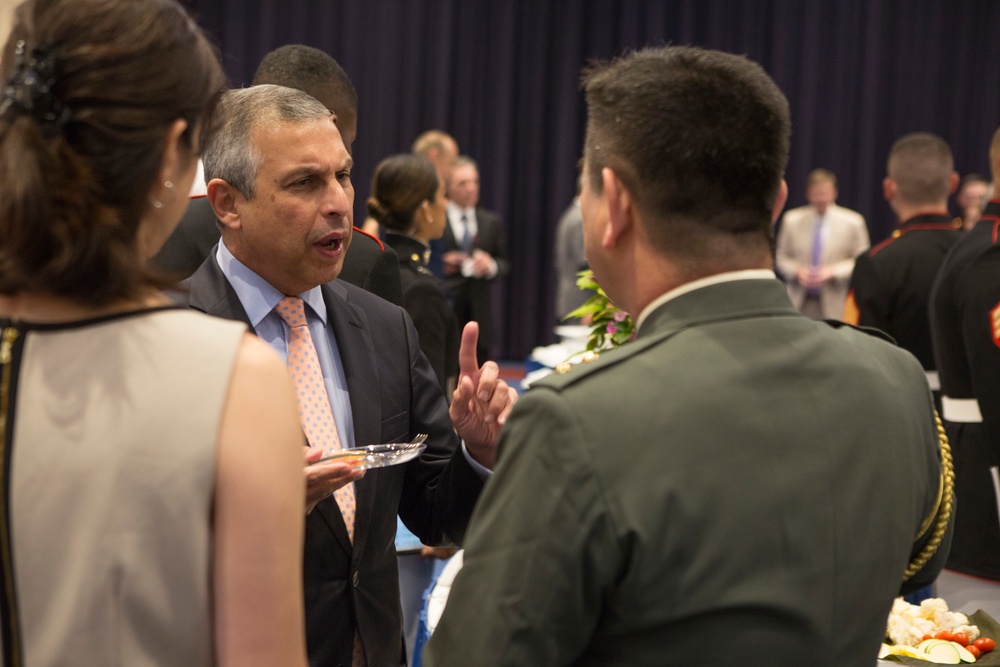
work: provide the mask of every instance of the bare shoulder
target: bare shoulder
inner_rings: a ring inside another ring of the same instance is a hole
[[[286,365],[270,346],[251,334],[247,334],[241,343],[233,373],[222,430],[222,446],[226,447],[231,435],[243,447],[250,447],[260,440],[265,447],[268,440],[285,439],[290,435],[294,438],[299,432],[294,391]]]

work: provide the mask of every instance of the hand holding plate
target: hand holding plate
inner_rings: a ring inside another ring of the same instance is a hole
[[[346,462],[340,462],[318,463],[323,451],[317,448],[303,447],[306,464],[304,469],[306,480],[306,514],[310,513],[318,502],[329,497],[340,488],[360,479],[365,475],[364,469],[358,469]]]

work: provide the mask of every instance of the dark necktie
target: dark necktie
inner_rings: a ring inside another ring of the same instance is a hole
[[[467,215],[464,212],[461,217],[461,221],[463,226],[463,235],[461,245],[463,252],[467,253],[471,253],[473,244],[473,238],[471,233]]]

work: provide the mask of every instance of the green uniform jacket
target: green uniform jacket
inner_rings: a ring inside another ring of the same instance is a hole
[[[518,404],[505,428],[494,478],[487,484],[470,524],[463,569],[452,588],[446,611],[429,643],[425,666],[677,665],[872,666],[921,521],[936,505],[941,470],[931,399],[920,363],[910,354],[873,335],[800,316],[777,280],[739,280],[696,289],[662,305],[644,322],[637,340],[590,363],[536,385]],[[940,567],[940,557],[928,567],[932,577]]]

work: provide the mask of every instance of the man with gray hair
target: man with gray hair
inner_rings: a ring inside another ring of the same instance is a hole
[[[314,97],[336,116],[338,129],[349,153],[357,133],[358,111],[358,96],[346,73],[334,59],[319,49],[300,44],[289,44],[271,51],[261,60],[253,80],[253,85],[274,84],[302,90]],[[158,269],[181,278],[189,277],[201,264],[218,242],[220,235],[215,216],[206,196],[193,196],[183,218],[150,264]],[[402,304],[402,297],[397,256],[377,239],[355,228],[350,251],[345,257],[340,279],[353,283],[398,305]]]
[[[475,359],[476,327],[465,330],[460,353],[460,377],[450,410],[431,367],[418,348],[416,331],[405,311],[353,285],[336,280],[351,241],[352,161],[329,110],[305,93],[271,84],[226,92],[220,104],[222,127],[208,142],[204,156],[209,200],[222,228],[221,241],[187,283],[189,306],[216,316],[243,321],[289,362],[289,371],[299,391],[300,418],[310,446],[306,454],[307,504],[304,574],[307,644],[311,666],[404,664],[394,538],[397,512],[410,530],[428,544],[461,543],[470,513],[494,460],[496,440],[516,395],[499,377],[495,362],[478,366]],[[355,446],[409,441],[427,433],[426,452],[407,463],[361,472],[347,463],[317,463],[318,459]]]
[[[890,150],[882,192],[898,219],[898,225],[890,237],[859,256],[856,260],[844,313],[844,321],[850,324],[874,327],[890,335],[898,345],[915,355],[924,368],[929,386],[937,397],[940,387],[932,345],[928,303],[935,277],[947,253],[960,237],[948,208],[948,199],[958,184],[958,175],[954,172],[951,149],[942,138],[930,133],[911,133],[897,140]]]
[[[635,665],[720,667],[744,661],[773,667],[873,665],[891,606],[912,558],[910,586],[933,579],[945,555],[951,493],[942,492],[939,444],[929,394],[918,362],[879,336],[802,316],[772,270],[771,225],[788,196],[783,178],[791,130],[787,100],[761,67],[742,57],[688,46],[640,50],[585,73],[588,112],[581,199],[586,256],[600,284],[617,305],[637,316],[637,340],[533,385],[505,426],[496,474],[485,489],[470,526],[462,568],[428,646],[427,667],[583,666]],[[924,521],[936,527],[914,544]]]

